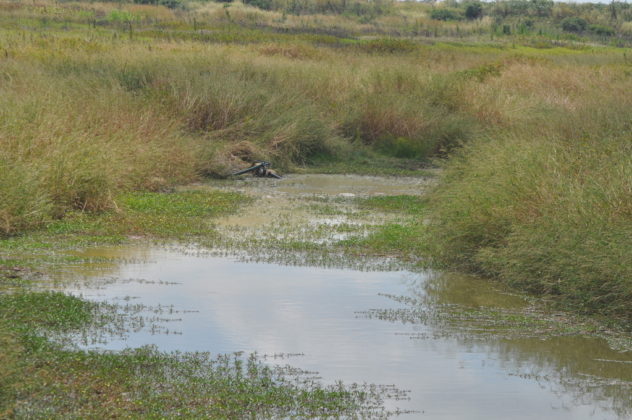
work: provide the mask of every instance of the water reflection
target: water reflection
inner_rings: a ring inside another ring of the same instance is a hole
[[[398,401],[395,406],[419,411],[410,418],[457,419],[534,419],[629,418],[632,414],[632,356],[611,350],[605,341],[565,335],[559,331],[546,332],[547,322],[530,324],[518,315],[528,303],[486,282],[473,278],[402,271],[373,272],[241,262],[233,258],[172,249],[121,247],[90,250],[76,255],[93,258],[93,263],[64,268],[65,289],[95,300],[114,301],[130,298],[151,308],[161,305],[175,311],[169,334],[147,328],[131,333],[124,339],[114,337],[105,347],[111,349],[153,344],[164,350],[227,352],[254,351],[265,354],[296,353],[305,355],[291,360],[292,365],[320,373],[326,381],[367,382],[389,384],[411,390],[411,401]]]
[[[436,273],[428,278],[411,281],[405,301],[409,310],[414,311],[420,307],[432,308],[432,314],[418,319],[421,324],[445,328],[453,327],[458,330],[447,334],[455,338],[460,346],[474,353],[485,353],[510,375],[537,382],[543,389],[572,401],[572,406],[593,405],[608,411],[616,418],[632,418],[632,353],[613,350],[605,339],[585,337],[568,331],[564,324],[559,325],[554,321],[536,313],[515,312],[528,319],[520,319],[525,328],[516,328],[511,325],[498,326],[494,319],[488,318],[482,321],[474,317],[456,324],[443,322],[462,310],[485,308],[495,313],[525,308],[527,303],[524,298],[510,294],[499,285],[470,276],[444,273]],[[535,334],[529,321],[546,329]],[[594,418],[608,418],[607,414],[594,412]],[[572,411],[571,407],[560,404],[556,406],[566,411]],[[461,322],[463,317],[456,316]],[[491,336],[489,330],[495,332]]]

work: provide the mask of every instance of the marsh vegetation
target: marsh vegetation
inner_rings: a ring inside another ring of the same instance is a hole
[[[629,331],[632,317],[632,93],[632,9],[629,4],[567,4],[544,1],[448,2],[438,5],[412,2],[255,0],[240,2],[166,1],[110,2],[51,2],[0,2],[0,297],[30,284],[79,258],[66,251],[98,244],[117,244],[137,240],[176,240],[208,247],[238,248],[255,255],[261,247],[304,263],[337,265],[335,259],[423,265],[479,274],[545,299],[554,307],[599,317],[602,323]],[[297,230],[283,223],[295,216],[295,201],[285,201],[286,218],[249,241],[240,240],[240,225],[218,224],[217,217],[236,211],[246,216],[253,197],[233,189],[182,186],[223,177],[257,159],[272,161],[282,172],[329,172],[433,177],[433,183],[410,181],[424,197],[405,189],[379,197],[301,198],[302,214],[328,221]],[[18,377],[45,362],[28,348],[33,326],[5,311],[0,319],[0,340],[11,350],[1,355]],[[90,312],[89,304],[55,295],[34,295],[32,299],[57,299],[77,314]],[[1,410],[14,414],[16,395],[11,380],[0,391]],[[37,377],[60,382],[56,368]],[[35,355],[22,365],[18,362],[23,354]],[[55,321],[41,323],[55,329]]]
[[[142,195],[143,210],[131,226],[158,226],[139,222],[153,215],[184,211],[200,223],[207,222],[205,231],[178,236],[172,226],[162,236],[149,230],[139,239],[98,235],[107,224],[80,225],[68,225],[65,233],[47,232],[7,240],[3,250],[6,259],[46,270],[47,275],[31,273],[32,281],[27,280],[28,269],[7,271],[2,290],[13,292],[3,300],[8,354],[23,362],[13,366],[11,380],[7,381],[5,407],[19,417],[29,413],[56,417],[131,413],[218,417],[243,415],[317,417],[332,415],[367,418],[445,412],[445,402],[432,396],[437,392],[458,394],[462,375],[473,377],[490,392],[520,392],[519,402],[556,417],[551,407],[578,398],[583,402],[569,411],[578,419],[586,408],[607,418],[623,418],[630,413],[629,339],[619,331],[604,329],[602,324],[555,311],[539,302],[481,278],[420,271],[417,250],[397,243],[416,234],[417,216],[428,204],[421,192],[430,187],[428,179],[292,174],[281,180],[245,179],[194,185],[169,194]],[[474,410],[481,416],[513,412],[515,404],[498,397],[492,405],[466,398],[450,405],[449,413],[457,418]],[[204,203],[213,196],[237,198],[243,205],[235,212],[207,215]],[[47,370],[23,382],[25,372],[43,363]],[[64,397],[80,387],[89,387],[80,399]],[[38,353],[16,345],[36,341]],[[197,209],[189,197],[207,197]],[[199,404],[182,406],[185,399],[194,398]],[[182,218],[182,224],[185,232],[192,221]],[[41,401],[52,401],[44,412]],[[259,353],[247,362],[249,351]],[[47,384],[64,381],[53,389]],[[182,390],[174,396],[172,386]]]

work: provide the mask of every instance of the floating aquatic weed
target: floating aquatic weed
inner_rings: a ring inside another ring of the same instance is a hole
[[[166,399],[163,415],[169,417],[177,415],[241,418],[324,418],[328,417],[345,418],[388,418],[396,413],[384,409],[384,400],[406,398],[407,394],[392,386],[383,386],[364,384],[345,385],[341,381],[331,385],[323,385],[314,373],[284,365],[271,365],[262,362],[259,356],[251,354],[247,357],[240,353],[212,356],[208,353],[161,353],[150,347],[124,351],[120,356],[140,361],[143,368],[136,370],[135,381],[146,385],[133,390],[128,398],[139,402],[139,409],[149,408],[161,398]],[[187,405],[182,405],[181,401],[187,401]]]
[[[399,308],[373,309],[357,312],[357,316],[361,317],[405,324],[417,324],[424,325],[432,329],[436,336],[446,337],[453,336],[467,336],[471,340],[505,339],[531,337],[544,337],[563,336],[571,334],[582,334],[585,330],[580,326],[574,326],[562,320],[556,315],[532,307],[513,310],[504,308],[486,307],[473,308],[457,304],[439,304],[433,301],[432,297],[417,298],[409,296],[398,296],[386,294],[380,294],[386,298],[404,306]]]
[[[285,353],[259,354],[255,352],[254,354],[258,356],[260,360],[265,360],[269,359],[276,360],[283,360],[298,357],[302,357],[306,355],[303,353]]]
[[[166,308],[152,307],[140,304],[121,304],[101,302],[94,304],[91,321],[82,326],[78,331],[67,334],[45,335],[50,339],[55,342],[70,346],[78,345],[85,348],[108,344],[111,341],[125,339],[131,333],[137,333],[141,331],[147,331],[153,334],[179,334],[179,332],[168,328],[167,323],[182,322],[181,318],[176,317]],[[162,314],[170,314],[170,317],[160,316]]]

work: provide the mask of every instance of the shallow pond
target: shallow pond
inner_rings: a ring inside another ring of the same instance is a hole
[[[397,385],[398,389],[409,390],[408,400],[387,401],[388,407],[414,411],[397,418],[462,419],[632,419],[632,355],[612,350],[605,340],[566,334],[547,334],[547,323],[521,326],[520,311],[528,306],[524,298],[509,294],[484,281],[470,277],[403,270],[375,271],[251,262],[235,256],[223,256],[194,247],[163,247],[136,244],[130,246],[89,249],[76,254],[94,262],[64,267],[62,288],[95,300],[137,305],[148,321],[141,327],[120,337],[112,336],[103,343],[86,345],[113,350],[150,344],[167,351],[256,352],[262,355],[287,355],[287,364],[319,373],[326,382],[338,381]],[[366,195],[381,193],[410,193],[408,189],[420,187],[416,180],[400,181],[397,188],[383,189],[389,178],[363,178],[344,185],[344,178],[330,178],[327,188],[317,190],[318,180],[306,176],[268,184],[255,192],[265,198],[278,193],[289,207],[301,194]],[[237,215],[222,221],[223,225],[265,229],[265,223],[240,223]],[[233,188],[249,190],[256,182],[232,183]],[[301,217],[311,217],[308,210]]]

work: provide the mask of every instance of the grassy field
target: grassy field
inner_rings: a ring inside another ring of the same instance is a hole
[[[287,14],[279,4],[270,11],[239,3],[195,3],[173,9],[161,6],[112,3],[2,3],[0,17],[1,124],[0,187],[4,199],[0,207],[0,232],[8,236],[62,217],[70,209],[101,211],[117,208],[113,197],[121,191],[141,190],[158,191],[205,176],[222,176],[254,159],[268,159],[284,170],[313,162],[353,161],[355,156],[377,154],[420,160],[444,155],[456,146],[474,139],[515,136],[541,123],[551,132],[561,131],[568,116],[582,118],[575,108],[602,104],[593,91],[624,108],[630,70],[629,50],[555,39],[555,35],[507,35],[491,40],[473,30],[465,37],[467,25],[490,29],[484,18],[464,21],[433,20],[428,5],[387,4],[384,10],[355,14]],[[411,18],[432,21],[440,30],[431,36],[393,33]],[[454,24],[460,25],[458,37],[449,30]],[[587,108],[591,121],[602,118]],[[541,38],[542,46],[532,42]]]
[[[351,249],[421,257],[435,266],[481,273],[583,313],[598,314],[632,328],[632,54],[632,8],[623,2],[604,5],[509,1],[482,4],[446,2],[440,6],[410,2],[314,1],[181,2],[177,0],[133,3],[35,1],[0,1],[0,264],[26,266],[49,256],[47,249],[125,240],[130,235],[182,238],[214,234],[204,218],[234,210],[247,199],[237,195],[197,192],[166,194],[175,186],[213,177],[224,177],[255,159],[270,160],[279,170],[401,174],[417,174],[432,165],[443,167],[437,189],[424,200],[396,197],[363,202],[364,207],[420,215],[411,226],[386,225],[363,240],[339,245]],[[90,405],[51,406],[54,415],[80,417],[137,410],[138,416],[180,412],[176,406],[136,407],[134,401],[110,401],[103,373],[114,363],[140,364],[154,359],[154,384],[179,362],[144,350],[117,359],[102,355],[67,353],[49,342],[33,343],[32,332],[40,328],[80,328],[92,315],[89,303],[58,295],[7,295],[0,291],[5,309],[18,300],[59,301],[59,312],[32,320],[2,308],[0,323],[3,365],[0,414],[28,416],[30,407],[16,405],[23,394],[37,395],[51,381],[65,384],[58,391],[94,390],[106,408],[102,412]],[[137,396],[165,390],[142,388],[121,377],[113,386]],[[360,394],[341,392],[341,404],[356,408]],[[280,402],[275,412],[288,416],[295,410]],[[230,412],[199,412],[191,415],[228,416]],[[195,390],[201,400],[216,390],[204,389]],[[2,290],[13,284],[6,269]],[[34,373],[33,382],[18,384],[28,374]],[[314,396],[336,391],[316,389]],[[267,372],[255,380],[270,380]],[[24,251],[17,261],[14,250]]]

